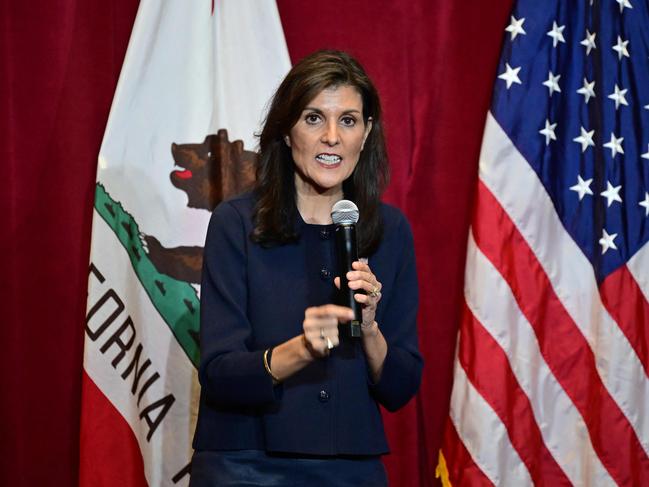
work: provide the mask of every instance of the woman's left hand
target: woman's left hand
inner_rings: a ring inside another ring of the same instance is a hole
[[[368,294],[360,293],[355,293],[354,296],[356,301],[362,304],[362,327],[366,328],[371,326],[375,319],[377,305],[381,298],[381,293],[382,285],[377,279],[366,262],[360,261],[356,261],[352,263],[353,270],[346,274],[349,288],[353,290],[364,290]],[[334,283],[340,290],[340,278],[336,277]]]
[[[372,381],[377,384],[380,380],[387,353],[387,343],[375,320],[377,305],[381,298],[382,285],[372,272],[365,259],[351,263],[353,270],[347,273],[348,287],[353,290],[362,290],[368,293],[354,293],[355,300],[362,305],[362,322],[361,327],[362,341]],[[334,283],[340,290],[340,278],[336,277]]]

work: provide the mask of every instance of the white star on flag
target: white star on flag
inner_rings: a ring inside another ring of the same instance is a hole
[[[584,77],[583,87],[577,90],[577,93],[584,95],[585,103],[588,104],[590,98],[596,96],[594,91],[595,81],[590,82]]]
[[[649,216],[649,193],[647,192],[645,192],[645,197],[643,201],[639,202],[639,204],[640,206],[645,208],[645,216]]]
[[[582,154],[589,146],[593,146],[595,145],[593,141],[594,130],[588,131],[585,130],[584,127],[580,127],[581,135],[573,139],[573,141],[581,144],[582,148]]]
[[[646,106],[645,104],[644,109],[649,110],[649,104],[647,105]]]
[[[507,62],[506,64],[506,71],[498,76],[499,79],[505,80],[507,89],[509,89],[513,83],[521,84],[521,81],[518,76],[518,72],[520,71],[521,67],[511,68]]]
[[[554,91],[555,92],[561,92],[558,82],[561,76],[561,75],[554,76],[552,72],[550,70],[548,74],[548,79],[544,82],[542,84],[547,87],[548,87],[549,91],[549,96],[551,97]]]
[[[557,125],[557,123],[551,124],[550,123],[548,119],[546,119],[545,123],[545,127],[538,132],[546,137],[546,146],[549,145],[550,140],[556,140],[556,136],[554,131]]]
[[[610,248],[618,250],[613,240],[617,237],[617,234],[613,234],[609,235],[603,228],[602,238],[599,240],[599,244],[602,246],[602,254],[606,253]]]
[[[602,146],[611,149],[611,154],[613,158],[619,153],[624,154],[624,152],[621,144],[624,139],[623,137],[617,138],[615,137],[614,133],[611,133],[611,140],[607,143]]]
[[[596,48],[595,42],[596,32],[595,32],[591,34],[588,29],[587,31],[586,38],[582,40],[580,44],[586,47],[586,55],[589,55],[591,50]]]
[[[622,13],[625,7],[631,9],[633,8],[629,0],[616,0],[616,1],[620,6],[620,12]]]
[[[590,190],[590,185],[594,179],[583,180],[581,176],[582,175],[578,175],[578,180],[577,184],[568,189],[578,192],[580,202],[586,194],[593,195],[591,188]]]
[[[620,185],[615,187],[607,180],[607,190],[602,192],[599,194],[607,199],[607,207],[611,207],[612,203],[616,201],[621,203],[623,199],[619,196],[619,192],[622,186]]]
[[[648,143],[648,148],[647,152],[641,155],[642,158],[649,160],[649,145]]]
[[[522,26],[526,18],[516,19],[512,14],[511,21],[509,25],[505,30],[511,34],[511,40],[514,40],[518,34],[526,35],[526,31],[524,30]]]
[[[627,49],[627,45],[630,41],[622,41],[621,37],[618,34],[617,39],[617,43],[611,48],[615,51],[619,53],[618,54],[619,60],[621,60],[623,56],[628,57],[630,57]]]
[[[628,90],[627,89],[621,90],[619,89],[617,84],[615,84],[614,93],[613,93],[607,97],[615,101],[615,105],[616,111],[621,104],[628,106],[625,96]]]
[[[556,21],[553,21],[553,26],[551,30],[547,32],[547,35],[553,38],[553,47],[557,46],[558,42],[566,43],[562,33],[565,28],[565,25],[561,26],[557,26]]]

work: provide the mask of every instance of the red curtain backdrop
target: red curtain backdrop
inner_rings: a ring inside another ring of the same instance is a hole
[[[80,384],[87,271],[97,153],[138,4],[136,0],[91,1],[67,0],[24,2],[0,0],[0,157],[4,175],[0,179],[0,200],[4,230],[2,240],[0,354],[0,485],[77,485]],[[392,486],[433,485],[434,469],[448,406],[456,329],[462,285],[465,244],[482,130],[511,1],[395,0],[331,0],[324,2],[277,0],[292,61],[318,48],[347,49],[364,64],[380,91],[383,100],[393,178],[385,199],[402,208],[410,219],[415,234],[421,297],[419,340],[426,362],[421,392],[402,412],[384,415],[393,453],[385,459]]]

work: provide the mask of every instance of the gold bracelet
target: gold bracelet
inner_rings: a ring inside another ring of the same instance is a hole
[[[263,356],[263,360],[264,366],[267,372],[271,377],[274,383],[279,383],[280,381],[273,373],[270,368],[268,361],[268,357],[269,353],[271,350],[271,348],[265,350]]]

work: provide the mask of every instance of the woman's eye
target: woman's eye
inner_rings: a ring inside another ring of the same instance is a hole
[[[355,118],[351,117],[343,117],[341,120],[342,124],[349,127],[354,126],[356,122]]]
[[[319,115],[315,114],[308,114],[305,119],[308,124],[313,124],[317,123],[320,119]]]

